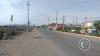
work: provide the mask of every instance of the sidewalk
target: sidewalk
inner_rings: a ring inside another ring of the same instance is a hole
[[[62,51],[57,47],[50,41],[47,41],[49,40],[44,37],[46,36],[44,36],[37,31],[32,31],[34,32],[26,32],[21,35],[17,36],[16,36],[15,40],[3,40],[0,44],[0,56],[65,56],[63,51]]]

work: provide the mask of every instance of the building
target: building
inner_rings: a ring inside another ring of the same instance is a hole
[[[64,25],[62,24],[50,23],[52,24],[49,24],[48,28],[51,30],[56,31],[54,30],[63,31]]]
[[[81,31],[79,31],[83,34],[87,34],[92,35],[90,34],[95,34],[96,28],[95,30],[94,22],[86,22],[88,23],[83,23],[81,26]]]

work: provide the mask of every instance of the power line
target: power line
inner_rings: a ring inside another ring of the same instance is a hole
[[[10,2],[10,0],[7,1],[14,7],[21,12],[21,11],[25,10],[21,7],[20,8],[18,7],[14,4]],[[21,10],[20,11],[20,9],[21,9]]]

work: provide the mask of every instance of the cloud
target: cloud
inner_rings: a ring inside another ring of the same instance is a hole
[[[41,0],[43,1],[39,0],[31,0],[30,5],[31,3],[30,8],[30,19],[32,24],[36,23],[37,24],[46,24],[47,22],[47,20],[48,16],[52,18],[52,22],[56,21],[55,20],[56,11],[59,10],[59,16],[58,14],[59,22],[63,22],[61,20],[63,15],[67,16],[71,15],[76,16],[78,16],[82,18],[85,16],[90,17],[96,17],[100,15],[100,11],[98,10],[100,10],[99,5],[100,7],[100,0]],[[0,0],[0,13],[1,11],[0,16],[0,22],[3,22],[0,24],[4,23],[2,24],[9,24],[10,20],[10,15],[13,14],[14,16],[14,23],[19,24],[26,23],[27,21],[27,8],[26,3],[27,5],[27,0],[2,0],[2,1]]]

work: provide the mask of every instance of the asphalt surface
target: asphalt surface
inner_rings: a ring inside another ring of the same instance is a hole
[[[15,38],[11,40],[4,40],[0,41],[0,56],[100,56],[100,39],[90,38],[91,37],[86,37],[79,35],[67,33],[54,31],[42,30],[35,30],[31,32],[24,32],[24,33],[17,36],[15,36]],[[89,50],[85,51],[81,50],[78,45],[78,44],[81,39],[85,39],[84,38],[89,40],[91,44],[91,46]]]
[[[98,39],[96,39],[88,37],[78,36],[79,35],[65,33],[52,31],[47,31],[41,30],[41,33],[44,35],[50,40],[58,47],[60,47],[58,48],[66,53],[66,55],[71,56],[100,56],[100,40]],[[89,40],[91,44],[91,46],[89,50],[85,51],[81,50],[78,45],[78,43],[81,39],[85,39],[84,38]]]

